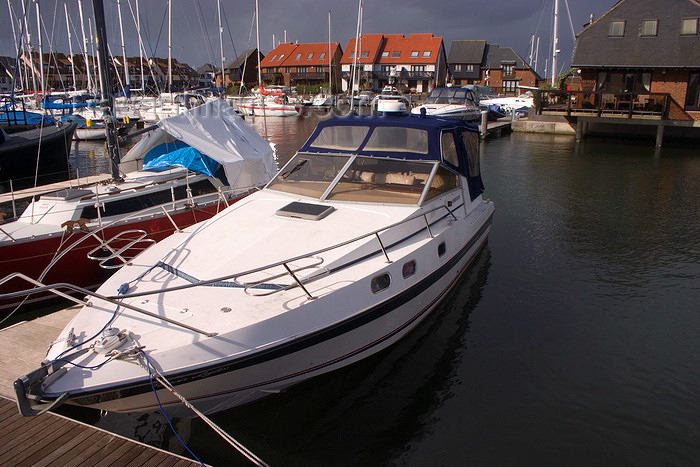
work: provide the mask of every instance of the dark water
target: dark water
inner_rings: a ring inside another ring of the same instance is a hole
[[[669,145],[659,151],[647,142],[589,139],[577,145],[570,137],[517,134],[490,140],[482,145],[482,169],[487,195],[497,207],[488,245],[439,309],[411,335],[392,348],[358,364],[315,379],[254,404],[211,416],[213,420],[271,465],[445,465],[693,465],[700,459],[700,176],[700,147]],[[179,453],[183,451],[160,415],[109,415],[95,424]],[[178,427],[190,448],[205,462],[215,465],[248,465],[246,461],[199,420],[178,420]],[[308,136],[318,116],[258,119],[252,124],[277,144],[280,162],[286,161]],[[76,416],[95,421],[96,416],[75,412]]]

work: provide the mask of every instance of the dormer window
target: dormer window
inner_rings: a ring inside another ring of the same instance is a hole
[[[430,57],[431,55],[431,51],[424,51],[422,56],[425,58]]]
[[[401,51],[393,51],[392,56],[392,58],[396,58],[400,57],[401,53]]]
[[[389,53],[388,51],[384,51],[383,53],[382,51],[381,57],[383,58],[387,58],[389,57]]]
[[[698,35],[698,18],[685,18],[681,20],[681,35]]]
[[[417,51],[411,51],[410,57],[413,58],[415,58],[419,56],[419,52]]]
[[[313,57],[313,53],[309,53],[307,57],[307,60],[311,60]]]
[[[296,56],[295,60],[297,61],[301,59],[302,54],[300,53],[299,52]]]
[[[625,21],[613,21],[610,23],[610,27],[608,37],[624,37],[625,29]]]
[[[643,20],[642,22],[640,35],[644,37],[657,36],[658,24],[658,20],[654,19],[655,20]]]

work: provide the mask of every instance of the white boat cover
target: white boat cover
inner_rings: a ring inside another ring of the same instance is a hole
[[[179,140],[189,145],[223,165],[229,184],[232,188],[241,188],[261,185],[267,183],[276,172],[276,168],[272,146],[265,140],[221,99],[217,99],[174,116],[162,120],[157,124],[157,128],[145,134],[143,138],[122,157],[121,162],[136,161],[142,159],[147,152],[157,145]]]

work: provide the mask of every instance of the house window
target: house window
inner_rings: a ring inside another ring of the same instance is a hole
[[[381,65],[381,71],[384,72],[391,72],[393,67],[392,65]]]
[[[300,60],[300,59],[302,55],[301,53],[298,53],[296,56],[295,60],[297,61]]]
[[[467,64],[466,67],[466,71],[474,71],[474,65],[472,64]]]
[[[381,57],[383,58],[387,58],[389,57],[389,53],[388,51],[384,51],[383,53],[382,51]]]
[[[424,51],[422,56],[425,57],[430,57],[431,55],[431,51]]]
[[[681,35],[698,35],[698,18],[686,18],[682,19],[681,26]]]
[[[517,87],[518,81],[510,80],[504,80],[502,84],[503,92],[506,93],[514,93],[517,91]]]
[[[425,72],[426,70],[426,66],[424,65],[411,65],[411,71],[416,72]]]
[[[624,36],[625,28],[625,21],[613,21],[610,23],[610,27],[608,36],[611,37],[622,37]]]
[[[393,58],[397,58],[400,57],[401,53],[401,51],[393,51],[392,56]]]
[[[325,52],[324,52],[320,54],[319,59],[322,60],[325,58],[326,54]]]
[[[454,67],[454,71],[462,71],[462,69],[463,65],[461,64],[455,64]]]
[[[285,55],[283,54],[279,56],[278,60],[281,61],[284,57]]]
[[[349,58],[355,58],[355,52],[353,51],[351,52],[350,53]]]
[[[502,73],[504,77],[513,77],[514,75],[514,65],[512,64],[503,64],[502,67]]]
[[[369,55],[369,51],[362,51],[361,54],[361,58],[367,58]]]
[[[276,54],[274,55],[273,56],[270,61],[274,61],[277,56]]]
[[[654,19],[655,20],[643,20],[641,27],[641,36],[657,36],[658,20]]]
[[[297,73],[307,73],[308,71],[308,67],[303,67],[299,66],[301,67],[297,67]]]
[[[307,57],[307,60],[311,60],[313,57],[313,53],[309,53]]]
[[[419,56],[419,51],[411,51],[410,57],[413,58],[415,58]]]

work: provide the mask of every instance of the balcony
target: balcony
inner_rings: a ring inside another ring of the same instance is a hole
[[[667,119],[671,105],[671,98],[669,93],[586,91],[548,91],[536,90],[535,95],[536,114],[540,115],[545,114],[566,114],[566,116],[613,116],[629,118]]]
[[[301,80],[305,79],[312,80],[327,80],[327,73],[323,72],[292,72],[289,77],[293,80]]]

